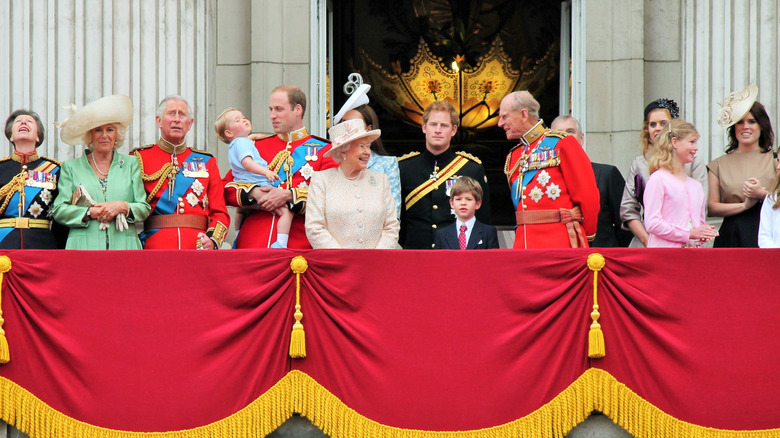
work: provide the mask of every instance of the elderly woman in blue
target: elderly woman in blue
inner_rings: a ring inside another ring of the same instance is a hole
[[[350,76],[350,80],[345,87],[345,91],[357,87],[333,119],[332,126],[347,120],[359,119],[363,121],[366,131],[376,130],[380,129],[379,123],[376,113],[368,104],[367,94],[371,87],[367,84],[363,84],[359,74],[354,73]],[[397,158],[388,154],[384,147],[381,139],[377,138],[370,144],[371,152],[367,169],[386,174],[396,208],[397,217],[400,221],[401,207],[401,196],[400,175]]]
[[[115,95],[101,98],[88,104],[62,124],[61,139],[66,143],[73,145],[87,144],[88,148],[82,156],[63,163],[59,194],[54,203],[53,216],[55,220],[70,228],[66,249],[142,249],[134,223],[145,219],[150,214],[150,206],[147,202],[138,161],[134,158],[117,152],[116,148],[123,144],[127,128],[132,120],[132,103],[127,96]]]
[[[0,249],[54,249],[64,247],[68,229],[51,220],[52,206],[58,192],[58,180],[60,172],[60,163],[50,158],[38,155],[37,148],[44,142],[45,127],[37,113],[25,109],[17,109],[6,119],[5,134],[13,147],[12,155],[0,160]]]

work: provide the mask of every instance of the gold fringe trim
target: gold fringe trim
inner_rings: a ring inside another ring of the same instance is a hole
[[[601,326],[598,322],[600,316],[597,298],[598,282],[598,272],[605,267],[605,258],[600,253],[591,253],[587,259],[588,268],[593,271],[593,309],[591,313],[592,322],[589,333],[589,350],[588,357],[595,359],[605,357],[605,344],[604,337]]]
[[[332,438],[376,437],[382,438],[494,438],[513,436],[530,436],[542,438],[562,438],[595,410],[600,411],[633,436],[639,438],[661,437],[666,438],[724,438],[728,437],[767,438],[780,436],[780,428],[748,431],[723,430],[694,425],[674,418],[643,399],[604,370],[593,368],[588,370],[552,400],[529,415],[508,423],[488,428],[465,431],[429,431],[397,428],[380,424],[365,417],[350,408],[311,377],[300,371],[292,371],[245,408],[226,418],[205,426],[186,430],[169,432],[130,432],[97,427],[74,419],[56,411],[24,389],[7,379],[0,377],[0,417],[33,438],[57,436],[63,438],[91,437],[108,438],[180,438],[245,437],[265,436],[275,430],[296,412],[304,416]]]

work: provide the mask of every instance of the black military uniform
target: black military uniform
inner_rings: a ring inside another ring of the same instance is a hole
[[[38,156],[36,151],[23,156],[15,151],[13,155],[0,160],[0,249],[47,249],[64,248],[67,237],[67,228],[51,220],[51,211],[54,200],[58,193],[57,187],[60,168],[60,163],[47,157]]]
[[[399,242],[404,249],[432,249],[437,230],[454,222],[456,218],[449,204],[449,189],[458,176],[468,176],[479,182],[483,190],[482,206],[476,213],[477,220],[490,225],[490,201],[489,190],[484,169],[479,159],[464,152],[454,152],[450,149],[438,155],[434,155],[426,149],[422,152],[414,152],[398,158],[401,181],[402,203],[401,227]]]

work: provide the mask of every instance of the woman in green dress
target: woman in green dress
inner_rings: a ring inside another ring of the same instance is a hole
[[[62,124],[60,138],[66,143],[73,145],[87,144],[87,148],[82,156],[63,163],[58,195],[54,203],[53,216],[56,221],[70,228],[66,249],[142,249],[134,223],[146,219],[150,211],[142,181],[138,160],[115,151],[123,144],[127,128],[132,120],[132,103],[127,96],[113,95],[93,101],[77,112]]]

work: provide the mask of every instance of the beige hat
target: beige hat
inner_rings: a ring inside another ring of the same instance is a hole
[[[733,92],[726,96],[724,103],[718,103],[723,107],[719,110],[717,123],[723,128],[727,128],[735,124],[743,118],[750,110],[757,99],[758,89],[756,85],[752,84],[739,92]]]
[[[370,131],[366,131],[363,119],[351,119],[333,126],[328,131],[332,144],[332,148],[323,155],[327,157],[332,155],[341,148],[349,145],[356,140],[363,139],[370,143],[377,139],[381,134],[381,130],[377,129]]]
[[[116,124],[119,131],[125,131],[132,121],[133,115],[133,106],[130,98],[123,95],[111,95],[92,101],[76,112],[61,125],[60,139],[64,142],[74,146],[84,144],[84,134],[97,127],[108,124]]]

